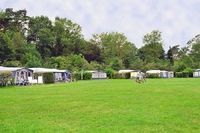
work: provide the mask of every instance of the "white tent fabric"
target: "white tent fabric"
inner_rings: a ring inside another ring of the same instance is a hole
[[[2,72],[11,71],[9,72],[15,71],[19,69],[22,69],[22,67],[6,67],[0,66],[0,72]]]
[[[128,73],[136,71],[137,70],[120,70],[117,72],[121,74],[124,73]]]
[[[162,71],[160,70],[149,70],[147,71],[146,72],[146,73],[153,74],[158,74]]]
[[[49,73],[47,72],[59,73],[66,72],[66,70],[50,69],[48,68],[30,68],[28,69],[33,70],[33,73]]]

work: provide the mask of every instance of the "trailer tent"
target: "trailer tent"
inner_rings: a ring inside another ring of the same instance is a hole
[[[53,73],[54,78],[54,82],[67,82],[71,80],[71,73],[69,71],[65,70],[52,69],[46,68],[32,68],[14,67],[6,67],[0,66],[0,72],[10,72],[12,73],[12,77],[14,80],[14,84],[38,84],[36,83],[40,84],[43,83],[43,74],[46,73]]]
[[[136,78],[138,73],[140,70],[119,70],[118,73],[121,74],[125,74],[130,73],[130,78]]]
[[[173,78],[174,76],[174,72],[170,71],[162,70],[149,70],[145,72],[148,74],[155,74],[159,76],[157,77],[166,78]]]
[[[90,71],[86,71],[84,72],[91,73],[92,73],[92,79],[106,79],[107,78],[107,74],[105,72],[101,71],[92,70]]]
[[[200,69],[196,69],[194,73],[193,72],[193,77],[200,77]]]
[[[30,82],[34,83],[35,83],[35,82],[40,84],[43,83],[44,83],[43,78],[43,74],[46,73],[53,73],[54,78],[54,82],[67,82],[71,80],[71,73],[69,71],[65,70],[52,69],[48,68],[30,68],[33,72],[33,80]]]

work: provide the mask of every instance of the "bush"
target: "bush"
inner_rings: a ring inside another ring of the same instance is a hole
[[[115,72],[113,69],[109,68],[107,69],[105,69],[105,71],[107,75],[108,78],[110,79],[114,78],[114,74],[115,76],[114,72]]]
[[[92,78],[92,73],[84,72],[83,75],[83,80],[91,80]]]
[[[11,72],[1,72],[0,75],[0,86],[6,86],[10,83],[11,85],[13,81],[12,74]]]
[[[130,79],[131,76],[130,73],[124,73],[122,74],[118,73],[114,73],[113,79]]]
[[[192,72],[188,72],[184,71],[182,72],[175,72],[175,77],[180,78],[184,78],[193,77],[193,73]]]
[[[14,60],[16,61],[7,61],[3,63],[3,66],[10,67],[15,67],[22,66],[20,61]]]
[[[54,83],[54,77],[53,73],[44,73],[43,76],[43,81],[45,84]]]
[[[114,73],[114,74],[113,78],[116,79],[126,79],[126,75],[124,74]]]
[[[187,77],[193,77],[193,69],[189,68],[185,68],[187,69],[184,69],[183,73],[186,74]]]
[[[75,80],[81,80],[82,76],[82,72],[77,72],[73,74],[73,80],[77,81]],[[83,73],[83,80],[91,80],[92,78],[92,73],[84,72]]]
[[[147,78],[160,78],[159,74],[152,74],[154,73],[150,74],[147,73],[146,77],[147,75]]]
[[[81,80],[81,73],[75,72],[77,73],[73,73],[72,78],[73,80],[78,81],[76,80]]]
[[[122,75],[118,73],[114,73],[112,78],[115,79],[122,79]]]
[[[183,76],[182,72],[175,72],[175,77],[178,78],[182,78]]]

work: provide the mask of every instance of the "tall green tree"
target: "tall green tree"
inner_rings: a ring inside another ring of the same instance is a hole
[[[157,60],[164,59],[165,55],[164,52],[165,52],[163,48],[163,43],[161,35],[161,32],[156,30],[153,31],[149,33],[144,36],[143,41],[144,46],[139,49],[139,55],[142,60],[147,63],[156,62]]]
[[[192,45],[192,48],[190,52],[190,57],[192,58],[194,65],[195,68],[200,68],[200,40],[196,42]]]
[[[14,12],[12,8],[8,8],[4,11],[6,12],[1,12],[0,15],[0,27],[1,31],[5,31],[12,30],[10,31],[21,32],[24,36],[27,30],[27,24],[29,20],[29,17],[27,15],[27,11],[25,10],[21,10],[15,11]]]
[[[46,59],[45,62],[44,66],[47,67],[54,68],[63,69],[67,69],[71,71],[79,71],[83,69],[84,70],[89,70],[87,69],[91,67],[90,66],[86,59],[81,55],[76,55],[72,54],[72,55],[65,56],[61,56],[53,57]]]
[[[55,44],[55,38],[53,34],[50,29],[44,28],[40,30],[39,29],[38,36],[38,42],[36,43],[36,47],[37,49],[40,53],[42,57],[42,58],[51,57],[53,54],[53,52]]]
[[[44,16],[39,16],[35,17],[31,17],[28,25],[29,27],[28,33],[27,40],[29,43],[33,43],[35,44],[37,49],[40,53],[43,59],[44,58],[51,57],[52,55],[52,50],[54,49],[55,41],[55,37],[53,31],[53,26],[51,21],[48,17]]]
[[[0,32],[0,62],[1,64],[7,61],[12,60],[12,59],[14,56],[14,52],[12,48],[13,48],[12,40],[10,38],[7,32],[3,33],[4,32]]]
[[[83,53],[82,50],[84,46],[85,42],[83,36],[81,32],[81,26],[73,22],[72,21],[65,18],[61,18],[57,17],[55,19],[54,27],[53,27],[56,41],[55,42],[53,54],[54,56],[67,55],[74,54],[78,54]]]
[[[24,65],[22,66],[31,67],[41,67],[42,65],[42,58],[40,54],[37,50],[35,45],[31,44],[27,44],[24,48],[23,50],[27,52],[24,52],[23,56],[22,54],[21,63]]]
[[[52,30],[53,27],[52,24],[51,20],[46,16],[37,16],[35,17],[30,17],[30,19],[28,25],[28,31],[27,40],[30,44],[30,42],[34,43],[38,43],[37,42],[39,39],[38,33],[42,31],[40,30],[47,29]]]
[[[95,45],[100,48],[101,54],[100,53],[101,57],[100,57],[104,62],[105,64],[110,65],[110,61],[113,59],[116,59],[116,62],[117,61],[121,60],[122,62],[122,66],[128,68],[129,68],[131,63],[132,59],[134,59],[137,51],[137,49],[133,43],[129,42],[127,38],[124,34],[116,32],[113,32],[109,33],[102,33],[98,35],[99,34],[94,35],[92,39],[91,38],[91,42],[94,46]],[[117,59],[115,58],[119,58]]]
[[[174,61],[178,59],[179,47],[179,45],[174,45],[176,46],[169,47],[169,49],[167,53],[167,58],[173,66],[174,62]]]
[[[102,61],[101,54],[101,50],[99,46],[94,43],[90,41],[88,42],[86,42],[86,44],[83,48],[83,54],[85,58],[88,62],[95,61],[101,63]]]

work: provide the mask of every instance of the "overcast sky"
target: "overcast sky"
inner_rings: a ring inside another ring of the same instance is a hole
[[[145,34],[154,30],[161,30],[164,42],[164,46],[167,50],[169,46],[178,44],[185,47],[187,41],[192,38],[196,35],[200,33],[200,0],[0,0],[0,9],[10,8],[14,8],[14,10],[25,9],[28,11],[28,15],[33,16],[45,15],[52,19],[57,16],[61,17],[65,17],[72,20],[80,25],[81,25],[83,33],[86,39],[90,39],[93,33],[110,32],[115,31],[124,33],[128,38],[131,42],[135,43],[138,48],[142,46],[142,39]]]

